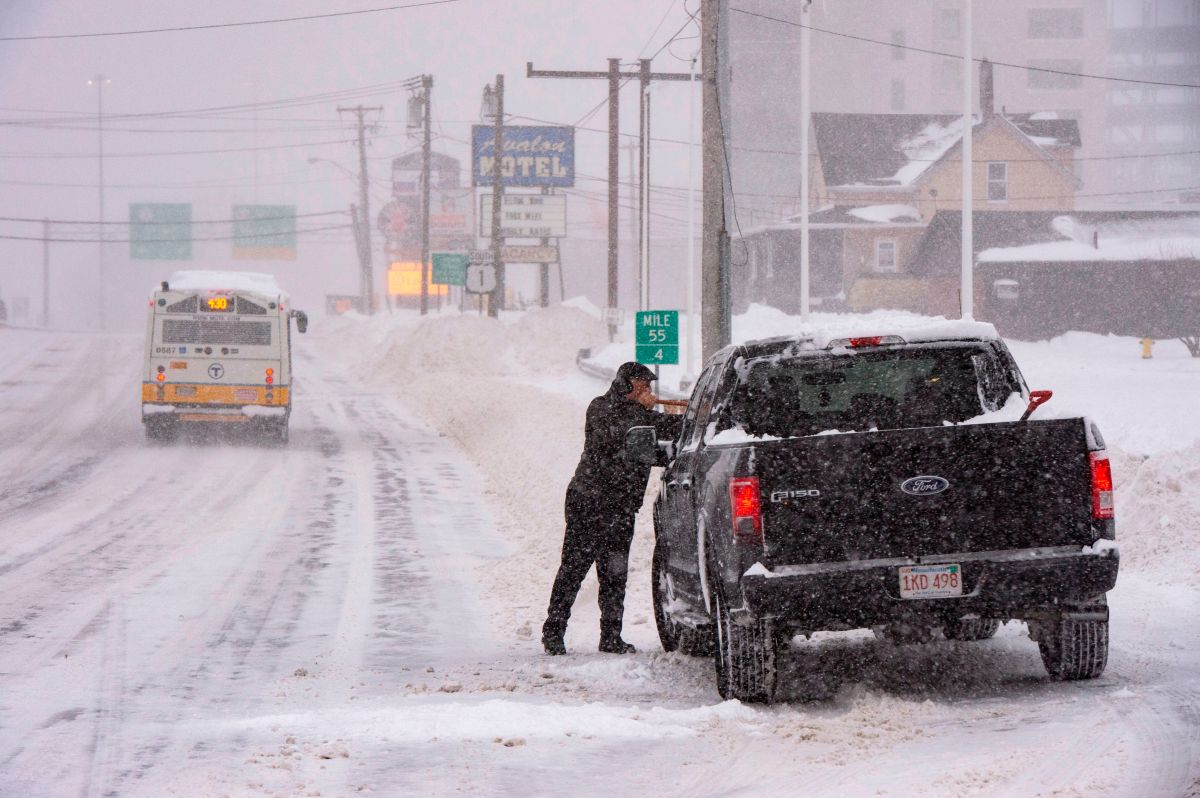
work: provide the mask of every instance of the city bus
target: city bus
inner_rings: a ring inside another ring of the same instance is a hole
[[[142,419],[147,440],[158,441],[174,439],[183,426],[237,425],[286,443],[292,399],[291,319],[295,319],[297,332],[306,332],[307,314],[290,307],[290,301],[271,275],[245,272],[181,271],[164,281],[150,296],[142,391]]]

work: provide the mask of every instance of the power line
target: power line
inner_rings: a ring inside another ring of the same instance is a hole
[[[88,243],[92,244],[107,243],[147,243],[162,244],[196,242],[215,242],[241,240],[256,238],[272,238],[277,237],[279,233],[263,233],[232,236],[175,238],[156,238],[145,241],[135,241],[131,239],[116,239],[104,237],[91,239],[75,238],[60,238],[41,236],[20,236],[0,234],[0,240],[8,240],[29,241],[51,243]],[[312,233],[334,230],[344,230],[351,229],[354,225],[342,224],[295,230],[295,235],[306,235]]]
[[[1200,150],[1190,150],[1156,153],[1144,153],[1098,156],[1073,157],[1072,161],[1101,161],[1200,155]],[[800,155],[800,151],[765,148],[758,148],[733,145],[730,150],[760,154],[789,155]],[[565,122],[514,114],[511,118],[551,125],[567,125]],[[662,137],[651,137],[651,141],[662,143],[693,146],[691,141]],[[958,162],[962,159],[928,158],[909,158],[908,162],[944,162],[949,163]],[[1044,162],[1044,158],[1031,158],[1027,159],[1006,159],[1011,163],[1021,163],[1026,162],[1035,163]],[[577,130],[594,133],[608,133],[602,129],[580,126],[576,126]],[[619,135],[629,138],[636,138],[636,134],[622,132]],[[817,153],[810,153],[809,157],[813,159],[819,157]],[[937,116],[931,114],[923,116]]]
[[[50,34],[0,37],[0,41],[27,41],[73,39],[138,35],[156,33],[205,30],[274,24],[363,15],[454,3],[462,0],[425,0],[427,1],[378,8],[281,18],[225,23],[132,30],[67,34]]]
[[[885,46],[894,49],[905,50],[961,60],[964,55],[954,53],[900,44],[808,25],[735,7],[730,7],[730,11],[798,28],[807,28],[808,30],[857,41]],[[1200,84],[1189,84],[1120,77],[1047,68],[986,59],[996,66],[1068,76],[1127,83],[1185,88],[1200,88]],[[984,58],[974,58],[973,62],[983,62]]]
[[[172,225],[181,223],[174,221],[159,221],[137,222],[118,221],[72,220],[0,216],[0,221],[38,223],[96,225]],[[348,215],[349,211],[340,210],[334,211],[315,212],[271,217],[256,217],[248,219],[187,220],[191,224],[223,224],[250,221],[255,222],[318,217],[336,215]]]
[[[337,101],[355,99],[394,92],[406,91],[403,80],[299,96],[258,102],[165,111],[146,112],[105,115],[105,121],[182,118],[204,118],[208,115],[228,112],[233,113],[272,109],[278,110],[327,104]],[[20,125],[30,122],[45,122],[45,119],[17,119],[13,120],[0,120],[0,125]],[[94,115],[81,112],[62,112],[71,114],[66,120],[77,121]]]

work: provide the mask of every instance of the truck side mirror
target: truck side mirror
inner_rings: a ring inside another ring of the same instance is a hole
[[[1041,405],[1047,402],[1052,397],[1053,392],[1049,390],[1036,390],[1029,393],[1029,403],[1020,421],[1026,421],[1032,413]]]
[[[650,426],[640,426],[629,429],[625,437],[624,450],[627,458],[641,465],[656,465],[658,461],[657,436],[655,428]]]
[[[295,317],[297,330],[301,334],[306,333],[308,323],[308,319],[306,313],[302,311],[292,311],[292,315]]]

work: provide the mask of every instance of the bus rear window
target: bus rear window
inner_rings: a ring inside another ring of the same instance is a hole
[[[271,322],[220,321],[165,319],[162,324],[162,344],[266,346],[271,344]]]

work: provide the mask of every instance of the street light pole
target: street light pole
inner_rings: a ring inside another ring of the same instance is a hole
[[[369,222],[360,212],[359,205],[351,203],[350,208],[351,225],[359,266],[360,278],[370,272],[370,244],[364,237]],[[357,183],[357,177],[347,168],[330,159],[318,157],[309,157],[307,160],[310,165],[323,162],[335,167],[353,182]],[[360,312],[367,313],[366,308],[360,306]]]
[[[375,302],[370,229],[370,213],[367,164],[365,154],[365,113],[373,111],[383,111],[382,107],[366,107],[359,105],[354,107],[338,107],[338,113],[351,112],[357,115],[359,159],[360,217],[362,221],[362,235],[365,252],[362,263],[361,286],[361,294],[364,305],[363,312],[367,315],[373,315]]]
[[[97,88],[98,171],[98,277],[99,289],[97,295],[99,299],[98,306],[99,327],[102,331],[106,327],[105,292],[106,287],[105,250],[104,244],[105,234],[105,193],[104,160],[103,101],[103,86],[110,81],[103,74],[98,74],[87,82]]]

